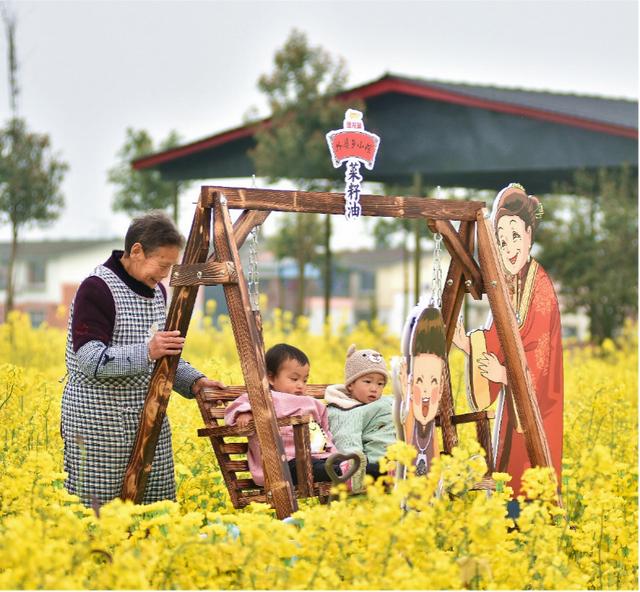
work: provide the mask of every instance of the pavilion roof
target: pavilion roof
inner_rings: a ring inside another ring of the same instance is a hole
[[[609,98],[428,80],[386,74],[379,79],[345,91],[338,96],[346,102],[358,99],[366,104],[365,127],[381,136],[381,144],[374,171],[366,171],[366,180],[399,183],[410,181],[416,172],[423,175],[425,185],[434,185],[497,188],[511,181],[519,181],[537,192],[548,190],[553,182],[568,179],[575,169],[629,164],[637,168],[638,104],[635,100]],[[132,162],[135,170],[158,169],[167,179],[246,177],[254,173],[253,164],[246,151],[255,145],[254,134],[261,125],[270,125],[267,119],[214,134],[187,144],[140,158]]]

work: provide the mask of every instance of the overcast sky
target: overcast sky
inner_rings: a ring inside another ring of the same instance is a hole
[[[265,104],[255,85],[260,74],[271,70],[274,52],[281,47],[293,26],[305,32],[313,45],[319,45],[347,61],[350,86],[373,80],[387,72],[430,79],[638,99],[638,7],[636,1],[425,1],[228,1],[81,1],[76,2],[26,1],[7,3],[16,16],[20,115],[26,118],[32,130],[51,135],[53,146],[70,165],[64,184],[67,209],[59,221],[48,228],[29,230],[25,238],[73,238],[121,236],[128,225],[127,217],[109,210],[114,190],[106,181],[106,171],[114,164],[128,126],[149,130],[155,140],[163,139],[174,128],[189,142],[241,124],[248,109],[253,106],[266,115]],[[4,125],[9,116],[7,45],[4,35],[0,43],[0,123]],[[181,229],[187,233],[198,188],[183,196]],[[0,240],[9,238],[7,225],[0,228]],[[239,180],[220,180],[220,184],[239,184]]]

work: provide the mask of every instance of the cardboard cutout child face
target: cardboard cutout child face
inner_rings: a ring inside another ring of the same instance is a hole
[[[414,417],[420,424],[425,425],[434,419],[437,413],[443,389],[443,359],[434,354],[422,353],[414,357],[411,390],[411,398]]]
[[[500,252],[505,269],[512,275],[516,275],[524,266],[529,258],[532,242],[532,231],[530,226],[527,230],[524,220],[518,216],[503,216],[498,220],[497,227],[497,235]]]

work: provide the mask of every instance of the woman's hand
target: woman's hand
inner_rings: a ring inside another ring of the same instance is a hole
[[[192,383],[191,390],[192,394],[197,395],[202,389],[207,388],[218,389],[222,389],[227,388],[222,382],[210,379],[206,377],[201,377]]]
[[[493,382],[507,385],[508,381],[507,377],[506,368],[502,365],[501,365],[494,353],[484,353],[477,359],[479,369],[482,376]]]
[[[155,333],[148,343],[148,355],[150,360],[156,360],[164,356],[180,354],[184,345],[185,338],[181,336],[179,329],[172,331],[159,331]]]
[[[460,316],[455,327],[454,334],[452,340],[455,345],[466,354],[469,355],[470,351],[470,339],[466,334],[463,322]]]
[[[249,422],[253,420],[253,416],[251,412],[242,412],[244,413],[239,413],[236,417],[236,425],[243,428],[247,426]]]

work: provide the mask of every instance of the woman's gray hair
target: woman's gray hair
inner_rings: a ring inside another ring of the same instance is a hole
[[[181,249],[184,247],[185,241],[172,220],[166,213],[160,210],[153,210],[145,214],[137,217],[133,219],[126,233],[124,248],[126,254],[129,255],[132,247],[135,243],[140,243],[145,254],[149,254],[160,247],[171,246],[176,246]]]

